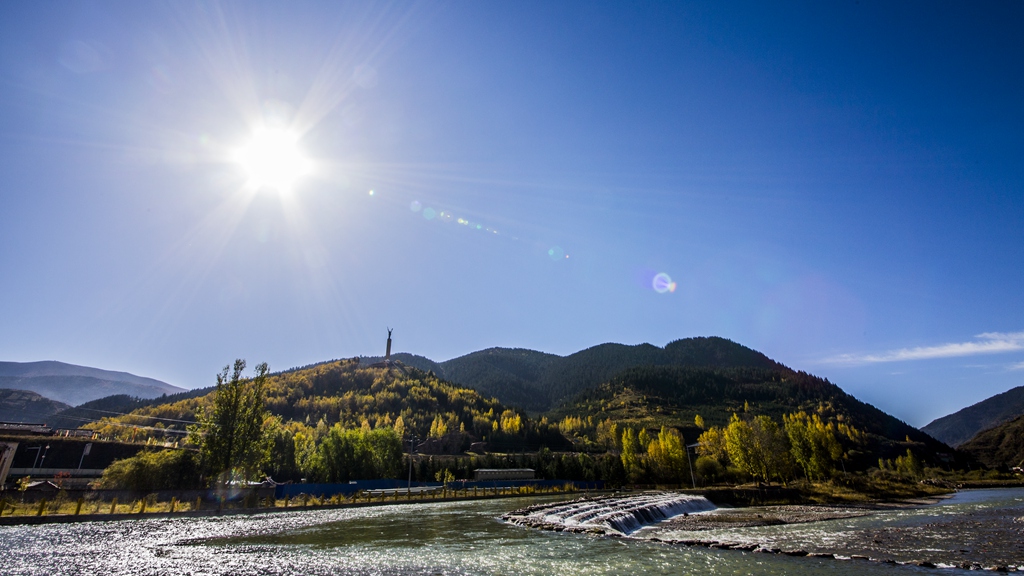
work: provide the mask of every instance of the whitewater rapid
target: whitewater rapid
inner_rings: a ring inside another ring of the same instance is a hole
[[[635,495],[583,498],[567,502],[537,505],[505,514],[502,518],[512,523],[550,530],[560,531],[629,534],[643,527],[683,514],[706,512],[716,509],[715,505],[701,496],[662,492],[653,492]]]

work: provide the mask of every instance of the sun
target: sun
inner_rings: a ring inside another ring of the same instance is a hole
[[[264,128],[255,131],[249,142],[235,151],[234,160],[241,166],[248,176],[250,185],[257,189],[266,188],[275,189],[280,192],[290,191],[294,184],[311,171],[311,162],[304,157],[298,145],[297,137],[285,130]]]

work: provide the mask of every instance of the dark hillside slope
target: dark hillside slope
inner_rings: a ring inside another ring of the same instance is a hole
[[[952,446],[960,446],[982,431],[994,427],[1024,414],[1024,386],[1019,386],[948,415],[937,419],[922,428],[924,432]]]
[[[139,399],[128,395],[114,395],[87,402],[75,407],[70,407],[54,415],[50,420],[51,426],[58,428],[79,428],[107,417],[127,413],[131,411],[151,404],[152,400]],[[166,401],[166,395],[157,401]]]
[[[960,449],[970,454],[989,467],[996,468],[1024,466],[1024,415],[983,431],[967,442],[960,446]]]
[[[630,346],[618,344],[602,344],[565,357],[553,363],[550,369],[546,371],[540,383],[543,388],[549,390],[553,402],[558,403],[607,381],[616,375],[630,368],[648,366],[714,367],[745,368],[780,368],[780,365],[758,352],[727,339],[716,337],[700,337],[674,341],[662,348],[648,344]]]
[[[698,337],[676,340],[665,346],[665,354],[670,359],[672,364],[689,366],[766,368],[773,369],[784,367],[760,352],[721,337]]]
[[[504,403],[519,406],[527,410],[540,411],[545,410],[550,404],[549,392],[540,383],[545,372],[553,362],[560,361],[561,357],[551,354],[524,349],[490,348],[444,362],[440,365],[443,372],[438,374],[451,381],[474,389],[486,396],[497,398]]]
[[[53,415],[48,421],[52,427],[69,428],[80,428],[109,417],[127,414],[139,409],[184,401],[205,396],[214,390],[214,387],[206,387],[169,395],[165,395],[155,398],[139,398],[122,394],[109,396],[90,401],[74,407],[70,407]]]
[[[0,389],[0,421],[27,423],[40,423],[52,426],[53,415],[70,407],[66,404],[52,400],[34,392],[23,390]]]
[[[529,350],[493,348],[442,363],[445,377],[451,381],[495,397],[502,402],[537,412],[543,412],[586,390],[594,388],[627,369],[644,366],[738,367],[763,368],[782,368],[779,364],[756,351],[726,339],[717,337],[699,337],[674,341],[662,348],[650,344],[628,345],[612,343],[601,344],[564,357]]]
[[[546,370],[538,384],[540,388],[547,391],[552,404],[556,404],[585,390],[595,387],[620,372],[631,367],[668,364],[670,360],[665,356],[665,350],[651,344],[629,345],[606,343],[589,348],[559,359]]]

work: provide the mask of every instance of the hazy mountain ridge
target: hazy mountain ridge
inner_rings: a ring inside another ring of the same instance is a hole
[[[951,414],[937,419],[924,426],[922,430],[934,437],[952,446],[959,446],[966,443],[984,430],[990,429],[1024,414],[1024,386],[1019,386],[989,398]]]
[[[104,397],[121,394],[144,398],[154,398],[162,395],[180,393],[186,390],[158,380],[126,373],[81,366],[52,361],[23,363],[13,362],[0,362],[0,388],[4,388],[31,391],[51,399],[73,406]]]

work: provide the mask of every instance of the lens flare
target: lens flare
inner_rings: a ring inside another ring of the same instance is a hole
[[[652,286],[655,291],[661,294],[668,292],[673,292],[676,290],[677,284],[673,282],[669,275],[665,273],[657,273],[652,280]]]
[[[498,230],[458,215],[449,210],[435,210],[434,208],[426,207],[418,200],[412,200],[409,205],[410,211],[421,214],[424,219],[444,223],[453,223],[467,228],[467,229],[485,232],[496,235],[502,235]],[[548,255],[555,259],[563,258],[568,256],[563,256],[564,252],[557,246],[551,249],[559,253],[552,252]],[[519,240],[515,237],[509,237],[513,240]]]

